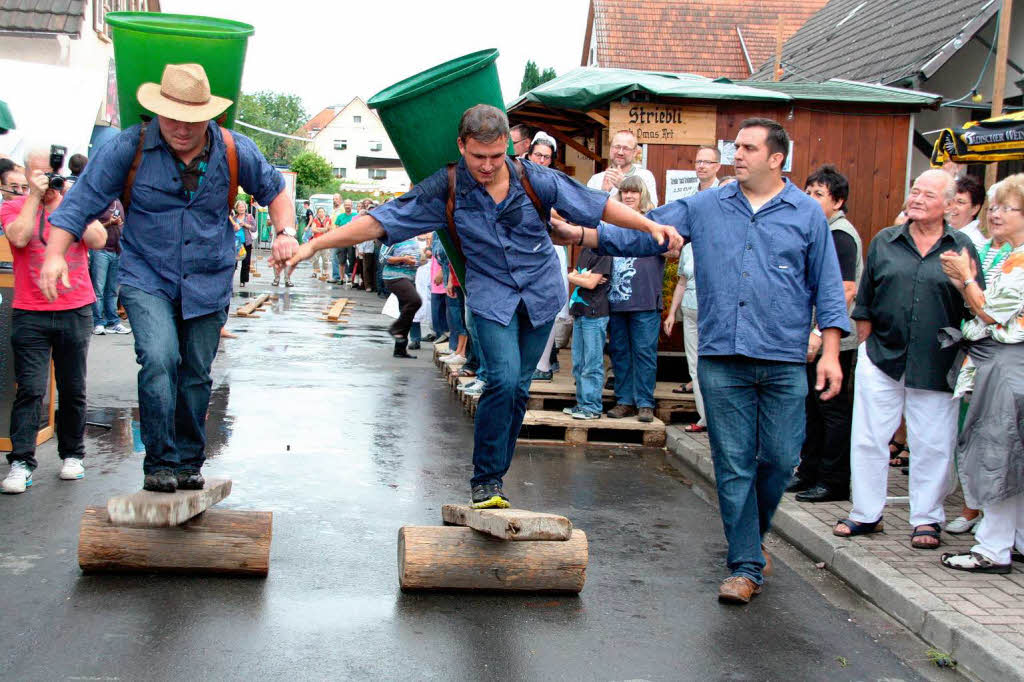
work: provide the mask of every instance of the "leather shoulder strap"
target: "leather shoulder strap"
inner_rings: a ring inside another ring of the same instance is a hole
[[[550,221],[550,208],[545,207],[542,203],[534,190],[524,169],[522,162],[518,157],[514,157],[513,162],[518,177],[523,187],[525,192],[533,204],[541,220],[547,225]]]
[[[238,191],[238,182],[239,168],[238,153],[232,133],[227,129],[223,127],[219,127],[226,149],[226,155],[229,171],[229,178],[228,203],[229,211],[234,209],[234,205],[237,199]]]
[[[447,165],[448,181],[448,192],[446,206],[446,215],[449,235],[459,254],[465,262],[465,256],[455,222],[454,218],[457,176],[455,163],[450,163]]]
[[[121,197],[121,202],[126,214],[130,205],[132,188],[142,158],[144,141],[148,123],[144,121],[140,127],[139,139],[135,154],[124,184]]]

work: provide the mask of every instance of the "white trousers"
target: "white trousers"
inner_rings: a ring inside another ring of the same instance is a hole
[[[984,515],[975,532],[977,543],[972,550],[999,564],[1009,564],[1011,560],[1011,553],[1014,546],[1020,551],[1024,552],[1024,493],[984,507]]]
[[[685,353],[693,387],[693,393],[699,418],[698,425],[706,425],[705,408],[697,376],[698,350],[698,310],[682,306],[683,318],[683,336]]]
[[[858,348],[851,439],[851,477],[853,506],[849,518],[858,523],[871,523],[881,518],[886,499],[890,457],[888,444],[905,412],[907,425],[907,441],[910,451],[909,495],[910,499],[910,522],[913,527],[945,521],[943,502],[949,490],[949,476],[957,430],[958,401],[952,400],[950,393],[905,387],[903,380],[895,381],[873,364],[867,355],[865,343]]]
[[[550,355],[555,342],[557,324],[553,324],[548,338],[542,354],[539,360],[536,368],[538,371],[547,372],[551,371]]]

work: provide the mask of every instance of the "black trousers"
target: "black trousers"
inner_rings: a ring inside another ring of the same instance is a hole
[[[389,332],[396,337],[406,338],[412,325],[413,319],[422,303],[421,299],[412,280],[404,278],[383,280],[386,286],[391,293],[395,294],[398,299],[400,312],[399,318],[389,327]]]
[[[240,283],[247,283],[250,278],[250,269],[253,255],[254,245],[245,245],[246,254],[241,262]]]
[[[806,403],[806,436],[797,475],[801,480],[822,484],[829,488],[844,492],[850,487],[850,447],[853,399],[853,367],[857,351],[853,349],[839,352],[839,360],[843,375],[843,385],[839,393],[829,401],[822,401],[814,388],[816,380],[817,362],[807,364],[808,392]]]
[[[52,355],[59,401],[56,427],[59,458],[85,458],[84,435],[86,416],[86,376],[87,356],[92,327],[92,305],[87,305],[77,309],[46,312],[13,310],[11,342],[17,388],[10,419],[11,427],[12,452],[7,456],[9,463],[20,459],[31,469],[36,469],[35,451],[43,404],[49,381],[49,363]]]
[[[365,291],[376,291],[376,284],[377,258],[375,254],[371,253],[365,253],[361,255],[362,263],[362,274]]]

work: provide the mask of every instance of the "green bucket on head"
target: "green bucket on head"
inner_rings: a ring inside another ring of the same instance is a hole
[[[488,49],[466,55],[421,72],[380,91],[369,100],[368,104],[377,110],[384,126],[412,182],[418,183],[443,166],[460,158],[456,141],[460,119],[465,110],[477,104],[489,104],[505,111],[495,62],[499,54],[497,49]]]
[[[233,127],[240,90],[248,38],[255,32],[252,25],[213,17],[139,12],[115,12],[106,14],[106,22],[112,28],[121,128],[126,128],[141,121],[141,116],[153,116],[153,112],[148,111],[139,104],[136,95],[139,86],[146,82],[160,83],[166,64],[199,63],[206,71],[212,94],[232,100],[233,104],[224,114],[225,127]]]

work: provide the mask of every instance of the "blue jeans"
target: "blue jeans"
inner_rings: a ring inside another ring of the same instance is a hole
[[[205,424],[212,384],[210,369],[218,348],[220,331],[227,317],[226,309],[188,320],[182,318],[180,305],[130,286],[122,286],[121,297],[133,329],[137,362],[141,367],[137,377],[142,438],[146,451],[143,468],[147,474],[159,469],[184,470],[201,468],[205,459]]]
[[[805,434],[805,399],[808,390],[805,364],[759,360],[738,356],[701,356],[697,365],[698,379],[704,398],[711,451],[713,459],[720,510],[728,546],[727,562],[732,575],[742,575],[761,585],[764,562],[761,543],[796,465]]]
[[[474,426],[473,476],[470,485],[495,483],[500,485],[509,468],[524,417],[533,373],[544,349],[554,320],[532,327],[524,304],[520,303],[508,326],[480,317],[475,319],[479,349],[487,369],[487,382],[479,401]]]
[[[444,293],[431,293],[430,299],[431,305],[431,326],[434,334],[438,337],[448,332],[447,307],[447,295]]]
[[[609,352],[615,377],[614,388],[617,404],[651,408],[655,407],[654,394],[657,372],[657,348],[661,322],[660,311],[638,311],[634,312],[611,312],[609,320]]]
[[[465,315],[467,330],[469,334],[470,340],[467,346],[467,359],[466,366],[475,370],[477,379],[486,383],[487,379],[486,362],[478,340],[476,322],[477,318],[467,306],[465,309]]]
[[[455,289],[457,297],[446,297],[448,327],[450,332],[450,340],[449,345],[453,351],[457,344],[459,336],[468,336],[464,316],[465,296],[460,286]]]
[[[603,410],[602,394],[605,380],[604,363],[604,344],[609,318],[580,316],[574,319],[572,348],[573,372],[576,383],[576,398],[578,408],[589,413],[600,414]]]
[[[422,340],[422,332],[421,323],[417,322],[413,322],[410,327],[408,338],[409,343],[416,344],[420,344]]]
[[[334,248],[330,250],[331,272],[331,279],[336,281],[341,280],[340,261],[341,249]]]
[[[119,255],[105,250],[90,251],[89,270],[95,294],[97,300],[93,305],[93,326],[112,326],[118,323],[120,319],[117,314],[117,298],[118,292],[117,281],[119,266]]]

